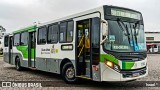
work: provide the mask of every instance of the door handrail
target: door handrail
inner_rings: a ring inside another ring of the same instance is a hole
[[[84,34],[81,38],[80,42],[79,43],[78,48],[80,46],[83,40],[84,36]]]
[[[78,56],[78,58],[79,58],[84,48],[84,44],[83,47],[82,47]]]

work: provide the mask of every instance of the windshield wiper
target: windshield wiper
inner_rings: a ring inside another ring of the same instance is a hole
[[[136,35],[139,35],[140,25],[140,21],[137,21],[135,24],[135,31],[138,24],[138,31],[137,29]]]
[[[137,39],[138,34],[139,36],[140,24],[138,20],[135,24],[135,26],[133,25],[134,32],[134,36],[136,43],[137,44],[138,44]],[[136,33],[136,28],[138,24],[138,29]]]
[[[128,26],[123,23],[123,21],[120,18],[117,18],[117,22],[118,22],[118,24],[121,29],[124,32],[124,35],[128,37],[128,41],[130,45],[130,33],[129,33],[128,27],[127,27]],[[124,30],[124,28],[126,29]],[[127,34],[125,32],[127,32]],[[120,23],[120,22],[122,22]],[[122,25],[121,24],[122,23]],[[122,26],[123,25],[123,27]],[[123,28],[123,27],[125,27]]]

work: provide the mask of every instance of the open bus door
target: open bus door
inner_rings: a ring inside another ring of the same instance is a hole
[[[35,66],[35,45],[36,47],[35,42],[35,32],[29,32],[29,38],[28,42],[29,40],[28,47],[28,67],[30,67],[34,68]]]
[[[77,21],[76,39],[76,63],[77,73],[77,77],[91,79],[95,80],[99,80],[99,78],[96,79],[94,78],[93,74],[98,74],[97,76],[99,77],[99,71],[96,70],[100,67],[96,67],[99,65],[100,55],[100,19],[97,17],[94,18],[91,18],[83,20]]]

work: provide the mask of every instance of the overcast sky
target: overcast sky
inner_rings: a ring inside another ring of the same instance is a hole
[[[120,6],[129,8],[134,9],[139,11],[143,13],[145,26],[145,31],[160,31],[160,6],[160,0],[0,0],[0,25],[2,25],[5,29],[6,27],[7,32],[11,32],[17,29],[22,28],[26,26],[33,25],[34,22],[38,22],[42,23],[53,20],[59,18],[76,13],[90,9],[97,7],[101,5],[109,5]]]

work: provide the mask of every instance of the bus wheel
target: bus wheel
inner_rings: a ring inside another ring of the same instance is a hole
[[[76,83],[77,82],[77,78],[75,76],[75,70],[71,62],[66,63],[63,67],[62,72],[62,76],[65,82],[69,84],[72,83]]]
[[[17,71],[21,71],[22,69],[21,65],[20,64],[20,58],[18,58],[20,57],[16,58],[16,67]]]

